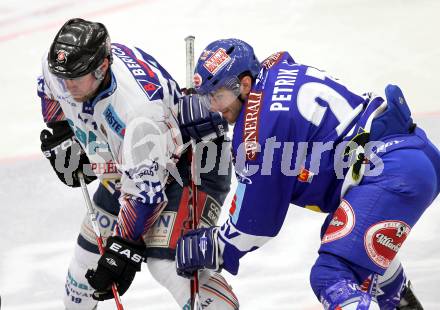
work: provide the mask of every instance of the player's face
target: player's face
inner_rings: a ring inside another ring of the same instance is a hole
[[[210,95],[211,106],[211,110],[215,112],[221,112],[224,118],[231,124],[235,123],[235,122],[239,115],[241,110],[242,104],[235,93],[228,89],[224,88],[220,88],[220,89],[216,91]]]
[[[94,96],[101,82],[101,81],[96,79],[92,72],[81,77],[73,79],[64,79],[65,85],[68,91],[75,100],[79,102],[84,102]],[[104,59],[104,61],[100,67],[101,71],[105,73],[109,67],[109,63],[108,59]]]
[[[79,102],[83,102],[90,98],[96,91],[99,85],[99,81],[90,73],[86,75],[79,78],[73,79],[65,79],[64,81],[67,89],[71,95],[75,100]]]

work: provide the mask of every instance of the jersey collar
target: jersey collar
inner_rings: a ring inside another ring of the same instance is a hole
[[[93,115],[94,111],[94,108],[99,101],[104,99],[112,95],[115,91],[117,87],[117,84],[116,79],[111,69],[109,69],[111,78],[110,83],[108,87],[102,90],[93,98],[83,103],[83,111],[81,112]]]

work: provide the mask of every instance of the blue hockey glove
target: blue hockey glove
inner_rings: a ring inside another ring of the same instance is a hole
[[[198,141],[200,140],[209,141],[224,135],[228,129],[227,121],[222,116],[220,112],[213,112],[209,110],[209,100],[206,96],[194,95],[187,95],[179,99],[178,107],[179,109],[178,117],[179,125],[183,135],[187,137],[190,137]]]
[[[212,269],[218,271],[220,268],[220,263],[218,237],[218,227],[211,227],[207,228],[203,228],[191,231],[180,238],[177,243],[176,252],[176,267],[178,275],[188,278],[191,278],[196,271],[202,269]]]

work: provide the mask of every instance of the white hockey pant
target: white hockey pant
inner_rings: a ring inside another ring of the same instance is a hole
[[[97,305],[97,301],[93,300],[91,296],[93,289],[89,285],[85,276],[88,269],[95,268],[100,257],[100,255],[90,252],[84,249],[77,244],[75,247],[74,255],[69,265],[64,292],[64,304],[66,309],[71,310],[92,310]],[[226,281],[220,274],[208,271],[204,271],[200,273],[200,296],[203,309],[210,310],[233,310],[238,309],[238,301],[231,288]],[[147,264],[148,268],[154,279],[169,291],[177,303],[176,309],[190,309],[189,303],[190,297],[190,281],[177,275],[174,261],[163,259],[148,258]],[[91,235],[86,234],[92,232],[87,215],[81,229],[81,235],[91,241],[95,242]],[[101,232],[104,238],[111,234],[111,230],[101,227]],[[99,212],[103,213],[104,211],[97,208]],[[142,272],[136,276],[142,276]],[[106,216],[111,216],[107,212]]]

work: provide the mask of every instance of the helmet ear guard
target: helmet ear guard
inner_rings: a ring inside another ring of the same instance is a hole
[[[102,69],[98,67],[93,73],[94,77],[99,81],[102,81],[104,78],[104,74],[103,70],[100,70]]]
[[[227,76],[222,79],[216,82],[214,86],[210,92],[214,92],[220,88],[225,88],[231,91],[235,96],[239,96],[240,94],[240,78],[236,76]]]

